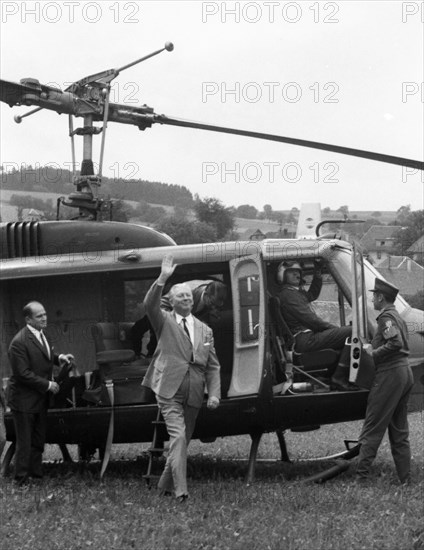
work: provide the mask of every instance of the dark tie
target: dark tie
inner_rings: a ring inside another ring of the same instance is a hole
[[[49,358],[50,358],[50,350],[45,336],[43,332],[40,331],[40,335],[42,343],[43,346]]]
[[[183,317],[182,320],[184,330],[188,337],[191,343],[191,339],[189,331],[187,326],[187,322],[186,318]]]

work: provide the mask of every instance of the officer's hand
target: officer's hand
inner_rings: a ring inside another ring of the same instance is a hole
[[[219,398],[215,397],[216,396],[212,396],[208,398],[207,404],[207,408],[212,410],[216,409],[219,405],[220,401]]]
[[[372,356],[372,352],[373,350],[372,345],[368,343],[363,345],[363,349],[368,355]]]

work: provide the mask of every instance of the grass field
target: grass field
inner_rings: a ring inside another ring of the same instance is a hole
[[[221,439],[209,445],[194,441],[190,447],[189,474],[190,499],[183,505],[168,497],[160,497],[155,488],[149,490],[142,478],[147,466],[146,445],[116,445],[103,482],[98,481],[99,461],[84,467],[80,464],[68,465],[53,461],[61,456],[56,447],[48,446],[44,457],[52,462],[45,464],[46,477],[42,485],[18,489],[13,486],[10,478],[1,479],[0,550],[22,550],[133,549],[153,550],[172,549],[286,550],[377,549],[424,550],[424,432],[422,412],[410,415],[411,443],[413,457],[412,486],[403,487],[397,482],[387,440],[383,442],[374,466],[372,481],[366,486],[356,487],[351,469],[322,485],[301,480],[330,466],[332,462],[306,462],[308,458],[332,454],[343,449],[343,440],[358,437],[361,421],[325,427],[318,431],[300,434],[287,432],[286,437],[293,464],[258,462],[255,483],[245,485],[246,463],[239,460],[248,456],[249,436]],[[275,434],[267,434],[261,443],[259,457],[279,459],[278,444]]]

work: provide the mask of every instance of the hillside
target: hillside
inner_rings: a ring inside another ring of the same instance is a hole
[[[58,198],[63,196],[63,194],[46,192],[40,192],[18,191],[5,189],[1,189],[0,213],[2,222],[7,222],[16,221],[17,217],[17,207],[9,204],[10,199],[12,195],[18,195],[22,196],[29,195],[33,197],[36,197],[44,201],[51,201],[53,206],[55,207]],[[169,213],[173,213],[175,207],[161,204],[148,203],[152,206],[161,207]],[[138,205],[137,201],[123,201],[134,208]]]
[[[36,191],[4,189],[2,187],[1,192],[0,212],[2,221],[5,222],[16,221],[17,217],[17,208],[9,204],[10,199],[12,195],[30,195],[38,198],[44,201],[52,200],[52,205],[55,209],[57,199],[64,194],[44,191]],[[235,217],[236,231],[242,236],[246,235],[247,237],[258,229],[264,233],[279,231],[279,223],[267,220],[239,218]],[[393,221],[396,217],[396,211],[382,211],[380,216],[374,218],[383,224],[387,224]],[[349,216],[355,219],[370,219],[375,211],[350,211]],[[148,204],[155,207],[162,207],[169,214],[174,213],[174,207],[167,204],[153,203],[149,201]],[[340,212],[331,211],[328,215],[323,215],[323,219],[338,219],[343,217]],[[133,207],[135,207],[140,203],[137,201],[124,200],[124,202]],[[291,210],[282,210],[281,212],[287,216],[291,213]],[[189,217],[192,218],[193,213],[189,210]]]

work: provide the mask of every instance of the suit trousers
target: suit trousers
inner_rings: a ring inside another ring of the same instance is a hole
[[[0,403],[0,458],[1,456],[4,448],[6,444],[6,431],[4,417],[4,409],[2,403]]]
[[[169,452],[163,473],[158,483],[158,487],[160,491],[170,491],[175,490],[175,497],[187,494],[187,448],[193,433],[197,416],[200,408],[187,405],[190,389],[190,382],[189,371],[187,371],[182,383],[174,396],[169,399],[156,395],[157,401],[163,417],[165,421],[170,440]]]
[[[30,476],[37,477],[42,477],[42,456],[44,449],[46,431],[47,413],[47,408],[43,407],[39,412],[32,413],[19,411],[12,411],[16,437],[15,470],[14,476],[16,480],[24,480]]]
[[[407,410],[408,399],[413,385],[413,375],[409,366],[402,365],[382,372],[377,372],[374,384],[369,393],[365,420],[359,442],[361,444],[357,467],[357,475],[361,478],[366,478],[387,428],[391,450],[400,482],[406,481],[410,474],[410,465],[411,459]]]

